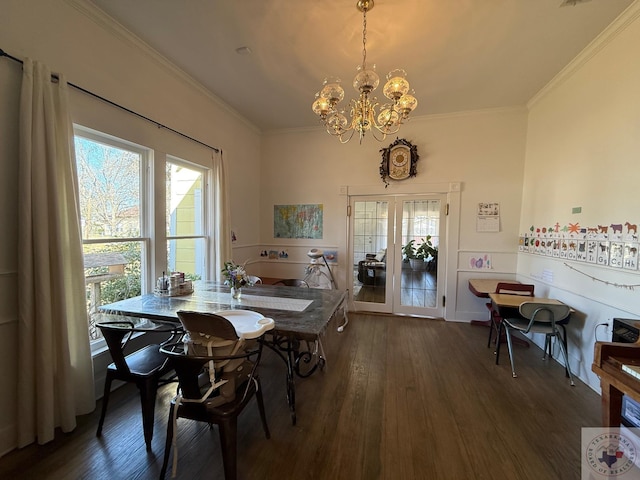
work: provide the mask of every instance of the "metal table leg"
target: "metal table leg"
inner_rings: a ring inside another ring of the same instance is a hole
[[[301,350],[301,341],[294,338],[278,336],[274,336],[272,341],[265,341],[265,345],[277,354],[282,359],[286,366],[286,390],[287,400],[293,425],[296,424],[295,385],[295,375],[304,378],[308,377],[314,373],[318,368],[323,369],[326,363],[323,348],[319,338],[314,341],[314,350],[310,351],[309,346],[309,342],[305,341],[307,348],[306,350]],[[306,365],[310,365],[310,368],[302,368]],[[312,364],[313,357],[317,360]]]

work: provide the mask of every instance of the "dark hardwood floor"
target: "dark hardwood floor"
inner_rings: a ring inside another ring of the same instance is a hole
[[[434,307],[437,303],[437,277],[435,272],[426,270],[414,271],[407,267],[403,267],[401,271],[401,276],[399,280],[401,295],[401,305],[420,307]],[[385,276],[381,275],[374,281],[370,281],[364,284],[358,280],[357,269],[354,272],[354,281],[353,285],[354,299],[361,302],[380,303],[384,303],[386,290],[385,281]]]
[[[306,379],[297,379],[298,425],[292,426],[285,399],[284,364],[271,351],[266,351],[261,370],[271,440],[265,440],[255,405],[251,403],[239,420],[238,470],[240,479],[402,479],[496,479],[567,480],[580,478],[580,428],[600,425],[600,397],[582,382],[571,388],[562,367],[554,361],[542,362],[540,349],[516,347],[518,379],[512,379],[506,349],[502,364],[496,367],[492,350],[486,347],[487,329],[467,324],[421,319],[351,313],[349,326],[341,334],[330,328],[322,342],[328,359],[326,369]],[[146,452],[142,433],[139,400],[134,388],[122,387],[113,394],[101,439],[94,436],[99,412],[80,418],[78,428],[70,434],[59,434],[53,442],[43,446],[34,445],[9,453],[0,459],[0,479],[158,479],[163,455],[169,401],[176,387],[166,386],[158,396],[152,453]],[[178,425],[179,461],[177,479],[223,479],[217,429],[183,420]]]

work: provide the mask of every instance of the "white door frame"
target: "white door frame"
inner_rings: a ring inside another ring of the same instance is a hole
[[[458,182],[446,183],[416,184],[394,183],[386,187],[382,185],[346,186],[340,190],[348,195],[347,204],[351,204],[351,196],[417,195],[430,194],[446,194],[448,209],[448,213],[445,220],[446,224],[446,251],[443,257],[439,256],[439,262],[445,261],[443,270],[439,270],[444,276],[444,290],[443,294],[446,300],[442,315],[446,319],[454,319],[457,300],[457,271],[459,247],[461,194],[462,184]],[[345,274],[345,285],[352,285],[352,268],[347,268]],[[350,234],[347,228],[347,251],[350,258],[352,248]],[[351,297],[349,309],[354,309],[353,301]]]
[[[377,195],[369,196],[351,195],[349,198],[349,204],[351,211],[349,222],[350,226],[349,231],[349,238],[347,242],[348,254],[348,264],[353,266],[352,270],[355,269],[354,238],[352,223],[355,214],[353,207],[355,202],[385,202],[388,204],[387,217],[386,253],[385,264],[385,296],[384,303],[368,302],[355,301],[355,290],[350,288],[350,302],[352,309],[363,312],[392,313],[393,299],[393,277],[395,257],[394,238],[395,220],[394,222],[395,209],[394,202],[396,197],[385,195]],[[353,277],[349,277],[351,282],[347,284],[353,287],[354,281]],[[369,253],[377,253],[373,251]]]
[[[400,243],[403,232],[401,231],[404,202],[411,201],[438,200],[440,204],[439,227],[439,251],[438,258],[442,253],[444,259],[446,259],[447,243],[446,220],[446,209],[447,199],[445,194],[430,193],[424,194],[401,195],[395,196],[395,241]],[[403,305],[401,301],[402,294],[400,289],[395,284],[393,287],[393,312],[397,314],[435,317],[439,317],[443,316],[444,306],[441,298],[445,291],[445,280],[446,260],[444,262],[437,261],[437,284],[436,293],[441,295],[436,297],[435,306],[423,307],[408,305]],[[396,257],[395,268],[393,275],[394,281],[400,283],[402,275],[402,253],[401,248],[395,248],[394,251]]]

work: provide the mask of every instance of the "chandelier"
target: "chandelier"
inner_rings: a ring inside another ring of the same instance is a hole
[[[358,98],[349,102],[349,115],[352,121],[348,120],[344,110],[340,110],[338,104],[344,99],[344,91],[340,84],[340,78],[329,77],[324,80],[322,90],[316,94],[316,98],[312,105],[313,112],[317,114],[329,134],[338,137],[341,143],[347,143],[357,131],[361,143],[367,131],[371,131],[375,139],[382,142],[388,134],[395,134],[416,107],[418,102],[413,93],[406,78],[406,72],[401,69],[392,70],[386,77],[387,81],[382,92],[390,102],[380,105],[373,93],[380,81],[374,65],[369,69],[366,64],[367,56],[366,48],[367,14],[374,6],[374,0],[358,0],[356,8],[363,13],[363,60],[353,81],[353,86],[359,93]],[[380,112],[376,113],[379,106]]]

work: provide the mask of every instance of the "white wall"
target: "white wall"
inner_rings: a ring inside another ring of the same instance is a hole
[[[17,58],[29,57],[46,63],[53,71],[64,73],[68,81],[84,88],[208,144],[222,149],[228,168],[235,229],[250,243],[257,243],[259,238],[258,210],[252,207],[260,201],[260,132],[223,103],[140,43],[137,39],[111,24],[100,14],[79,0],[51,0],[43,1],[3,0],[0,18],[0,48]],[[20,65],[6,58],[0,58],[0,220],[3,230],[0,240],[0,360],[2,365],[17,365],[16,285],[17,273],[16,235],[17,229],[16,206],[19,201],[17,191],[17,121],[21,74]],[[74,91],[71,96],[71,108],[74,121],[126,138],[136,134],[135,142],[158,136],[158,128],[142,121],[134,122],[127,128],[122,128],[123,113],[115,109],[111,112],[98,102]],[[7,394],[0,397],[0,454],[15,447],[15,395]],[[200,148],[166,131],[162,141],[162,153],[192,152],[205,166],[210,159]],[[0,389],[4,392],[16,392],[16,369],[5,368],[0,376]]]
[[[610,29],[596,45],[586,51],[551,85],[532,102],[530,113],[520,229],[524,233],[532,226],[577,223],[584,227],[629,222],[640,225],[640,202],[637,198],[640,176],[638,159],[640,155],[640,65],[636,54],[640,46],[640,8],[636,2]],[[640,318],[640,272],[625,272],[620,269],[527,254],[518,255],[518,278],[536,283],[536,292],[561,299],[577,310],[569,328],[569,352],[572,369],[599,392],[599,381],[591,371],[594,340],[610,340],[611,330],[596,326],[605,321],[611,325],[613,317]],[[542,273],[552,274],[552,281],[541,281]],[[572,207],[582,207],[582,214],[572,214]],[[634,290],[623,285],[637,285]]]
[[[526,109],[514,108],[436,116],[413,117],[397,135],[415,144],[420,157],[417,177],[393,183],[385,190],[379,175],[380,150],[395,141],[396,135],[379,144],[368,134],[360,145],[356,139],[344,145],[321,129],[284,132],[266,135],[263,142],[262,187],[260,213],[262,248],[278,250],[287,249],[290,254],[287,260],[264,261],[260,265],[261,275],[299,277],[308,259],[305,254],[311,245],[322,248],[339,247],[338,283],[346,286],[347,232],[346,206],[349,198],[340,191],[344,185],[350,191],[394,194],[401,189],[413,189],[416,193],[429,191],[433,185],[457,182],[461,183],[459,222],[459,242],[447,246],[453,259],[447,266],[447,300],[448,320],[470,320],[487,314],[483,302],[472,295],[467,288],[468,278],[475,276],[513,276],[515,271],[526,130]],[[324,207],[324,238],[320,240],[287,240],[273,238],[273,204],[323,203]],[[500,233],[477,233],[476,228],[476,214],[478,202],[500,202],[502,221]],[[494,271],[469,271],[468,258],[481,253],[492,254]]]

